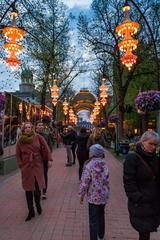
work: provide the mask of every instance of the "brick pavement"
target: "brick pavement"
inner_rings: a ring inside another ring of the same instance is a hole
[[[0,240],[70,240],[89,240],[88,219],[88,210],[86,202],[82,205],[79,204],[78,189],[79,185],[78,176],[78,164],[72,167],[65,168],[65,152],[64,148],[60,148],[54,151],[54,163],[52,167],[49,171],[49,180],[48,199],[43,201],[42,204],[43,212],[41,216],[37,216],[29,222],[24,221],[27,211],[24,193],[21,187],[21,180],[19,170],[7,176],[0,178],[0,190],[1,194],[0,201]],[[107,240],[134,240],[138,239],[137,234],[131,227],[129,221],[126,207],[127,205],[125,196],[122,185],[122,165],[117,161],[108,152],[107,157],[108,163],[110,170],[110,176],[111,194],[110,201],[106,210],[106,230]],[[160,239],[160,231],[159,233],[153,234],[151,239],[156,240]]]

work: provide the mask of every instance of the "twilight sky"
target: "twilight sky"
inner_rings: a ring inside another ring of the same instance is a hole
[[[11,71],[9,67],[0,59],[0,83],[1,81],[0,87],[0,91],[12,91],[19,90],[19,87],[20,79],[18,79],[15,75],[13,71]],[[70,10],[76,18],[77,16],[78,18],[79,13],[84,10],[84,11],[88,12],[88,10],[92,1],[93,0],[61,0],[72,10]],[[74,88],[76,85],[76,87],[77,92],[80,88],[87,87],[88,89],[89,85],[90,73],[91,72],[87,72],[83,74],[82,74],[76,78],[73,84]],[[75,30],[74,29],[74,33],[72,37],[72,41],[71,44],[78,45],[76,44],[77,40],[77,34]],[[82,55],[83,55],[84,61],[91,57],[90,56],[86,50]],[[76,19],[74,24],[73,22],[73,28],[76,28]],[[81,50],[79,48],[77,45],[77,52]],[[19,58],[22,58],[24,56],[19,56]],[[78,89],[77,87],[78,85]]]
[[[89,7],[92,1],[93,0],[63,0],[63,2],[71,8],[75,6],[85,7]]]

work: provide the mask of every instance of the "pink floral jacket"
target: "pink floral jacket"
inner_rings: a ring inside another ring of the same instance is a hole
[[[107,165],[106,160],[105,160],[98,158],[93,158],[89,163],[85,165],[81,178],[80,189],[79,193],[81,198],[85,198],[84,197],[87,192],[88,200],[88,202],[94,204],[98,205],[102,204],[106,204],[109,197],[109,183],[108,179],[109,177],[109,173]]]

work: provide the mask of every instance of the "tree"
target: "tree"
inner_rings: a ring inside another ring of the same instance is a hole
[[[69,27],[71,16],[69,15],[65,6],[61,1],[57,0],[49,0],[41,1],[43,0],[28,1],[22,0],[23,8],[23,13],[22,24],[25,29],[29,34],[26,34],[26,45],[27,43],[26,52],[28,56],[24,59],[24,64],[26,64],[26,59],[32,63],[33,67],[36,71],[37,79],[35,80],[39,83],[41,90],[41,102],[42,108],[44,108],[46,97],[46,92],[49,91],[54,79],[57,79],[57,86],[62,89],[63,94],[61,95],[61,99],[69,86],[73,80],[80,72],[80,70],[74,71],[79,63],[80,57],[76,58],[71,54],[73,49],[71,49],[69,41],[70,39],[70,27]]]
[[[123,124],[125,105],[125,98],[130,84],[137,74],[140,79],[142,75],[147,75],[151,80],[151,76],[156,83],[155,64],[153,57],[153,44],[151,39],[150,39],[148,30],[141,15],[136,11],[132,7],[131,16],[132,20],[136,19],[141,24],[141,28],[139,36],[140,41],[138,55],[138,62],[136,66],[135,65],[129,73],[120,62],[120,53],[118,47],[118,37],[115,32],[116,26],[123,21],[124,17],[122,11],[122,1],[108,0],[93,0],[91,8],[93,12],[91,17],[87,19],[87,16],[80,14],[78,26],[81,40],[85,42],[92,50],[96,56],[99,62],[104,58],[104,64],[109,67],[108,75],[111,82],[112,82],[114,94],[116,97],[115,101],[115,105],[119,105],[118,109],[120,120],[120,134],[122,137],[123,131]],[[143,13],[147,14],[147,18],[151,25],[155,25],[155,18],[159,18],[156,11],[154,15],[150,14],[158,3],[157,1],[147,1],[141,0],[139,6],[139,7],[143,9]],[[157,31],[153,32],[155,39],[157,45],[159,37]]]

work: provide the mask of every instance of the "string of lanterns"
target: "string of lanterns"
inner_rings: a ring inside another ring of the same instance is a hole
[[[129,69],[127,70],[131,70],[132,66],[136,63],[137,59],[137,56],[133,54],[133,51],[136,50],[138,44],[138,40],[133,38],[135,37],[134,36],[137,32],[139,27],[139,23],[138,22],[134,22],[130,20],[128,12],[129,12],[130,8],[130,7],[127,3],[123,8],[123,10],[125,14],[125,18],[122,24],[121,24],[116,27],[116,31],[119,37],[123,38],[122,39],[118,44],[119,50],[123,52],[124,54],[121,58],[121,62]]]
[[[105,78],[102,78],[102,84],[99,88],[100,92],[100,101],[103,107],[104,106],[107,104],[108,100],[108,93],[107,95],[108,88],[105,84]]]
[[[65,116],[68,114],[69,106],[69,102],[68,104],[66,97],[63,103],[63,112]]]
[[[59,94],[58,96],[59,89],[57,85],[56,84],[56,80],[54,80],[54,83],[52,87],[51,88],[51,93],[52,103],[55,107],[56,106],[58,101],[58,98]]]
[[[24,103],[20,102],[18,107],[19,109],[20,114],[22,114],[23,108],[23,104]]]
[[[69,112],[69,120],[70,122],[75,123],[77,122],[77,119],[72,108],[73,107],[70,107]]]
[[[100,93],[99,99],[100,98],[99,102],[97,98],[96,101],[94,104],[94,108],[92,113],[90,117],[90,121],[93,123],[96,119],[100,112],[101,104],[103,107],[107,104],[108,100],[108,93],[107,95],[108,88],[105,84],[105,78],[102,78],[102,83],[100,87],[99,86]]]
[[[3,28],[3,34],[4,34],[7,41],[9,41],[4,44],[5,53],[6,51],[7,55],[9,56],[4,59],[7,64],[12,68],[16,68],[21,62],[16,56],[22,52],[22,46],[18,43],[21,42],[23,40],[24,36],[24,30],[20,28],[17,27],[16,22],[16,18],[18,15],[17,10],[13,9],[10,15],[11,15],[12,19],[11,25]]]

